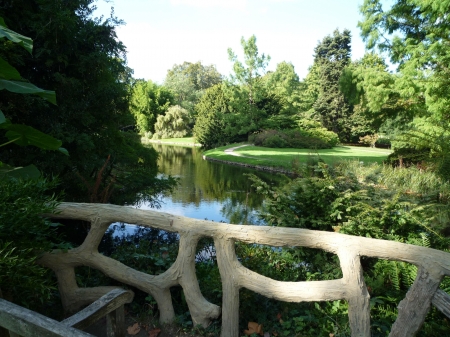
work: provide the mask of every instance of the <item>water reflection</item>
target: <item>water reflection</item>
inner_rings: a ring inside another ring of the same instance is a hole
[[[201,150],[197,148],[152,144],[160,155],[158,164],[162,173],[180,178],[180,183],[170,196],[164,197],[160,211],[200,219],[205,219],[237,224],[258,224],[256,213],[260,208],[263,202],[263,196],[256,194],[251,185],[251,181],[243,174],[251,172],[270,184],[278,184],[287,178],[283,176],[236,166],[227,165],[203,160]],[[149,205],[142,205],[142,209],[149,209]]]

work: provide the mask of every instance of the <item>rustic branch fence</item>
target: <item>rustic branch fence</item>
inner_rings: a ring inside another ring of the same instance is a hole
[[[183,289],[194,325],[207,325],[222,313],[222,337],[238,337],[239,289],[244,287],[270,298],[290,302],[346,300],[349,304],[349,322],[353,336],[370,337],[370,297],[363,276],[360,258],[364,256],[408,262],[418,267],[417,278],[405,297],[398,305],[398,317],[391,330],[390,336],[414,336],[420,328],[432,303],[450,318],[450,296],[437,288],[444,277],[450,275],[450,254],[433,249],[394,242],[304,229],[233,225],[193,219],[149,210],[141,210],[122,206],[99,204],[63,203],[59,207],[55,218],[87,220],[92,224],[88,234],[82,245],[67,252],[55,251],[40,258],[39,263],[52,269],[56,274],[64,308],[72,313],[110,291],[112,287],[79,288],[76,282],[74,268],[78,266],[89,266],[120,282],[130,285],[150,294],[154,297],[158,305],[161,323],[171,323],[175,317],[170,291],[171,286],[180,285]],[[341,279],[325,281],[293,282],[276,281],[251,271],[241,265],[235,253],[235,241],[280,247],[285,246],[300,246],[319,249],[338,255],[343,275]],[[98,246],[106,230],[113,222],[124,222],[178,233],[180,237],[179,252],[175,263],[163,274],[156,276],[137,271],[98,252]],[[223,297],[222,309],[206,300],[201,293],[196,277],[195,268],[196,245],[201,237],[212,237],[214,241],[222,283]]]

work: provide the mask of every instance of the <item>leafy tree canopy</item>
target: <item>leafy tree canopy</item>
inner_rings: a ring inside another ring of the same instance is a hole
[[[140,133],[144,134],[147,132],[154,133],[154,125],[158,116],[165,113],[174,100],[172,93],[166,88],[150,81],[138,80],[133,86],[132,88],[130,104],[130,109],[135,118],[137,127]]]
[[[412,131],[405,134],[401,140],[404,144],[408,142],[415,148],[429,148],[431,141],[434,149],[431,153],[432,157],[437,158],[441,167],[444,162],[450,162],[450,156],[446,145],[449,141],[450,135],[447,127],[450,116],[449,104],[450,100],[450,79],[448,65],[450,58],[450,52],[447,45],[450,28],[448,21],[448,14],[450,10],[450,3],[446,1],[439,1],[397,0],[384,9],[382,2],[378,0],[365,0],[360,10],[364,18],[359,24],[368,48],[377,48],[388,55],[393,63],[397,65],[398,75],[395,82],[395,90],[403,101],[414,105],[416,118],[411,125]]]
[[[176,105],[177,106],[171,106],[164,115],[159,115],[155,124],[155,132],[152,139],[176,138],[180,138],[184,137],[189,134],[191,130],[188,125],[189,115],[188,111],[180,106]]]
[[[173,94],[175,99],[175,103],[188,110],[193,118],[195,114],[194,106],[197,104],[203,93],[206,89],[215,85],[222,81],[222,76],[216,69],[214,65],[204,66],[199,62],[195,63],[185,62],[179,65],[174,65],[172,69],[168,70],[164,84]]]
[[[157,181],[156,152],[142,147],[135,138],[122,131],[123,127],[133,124],[133,117],[129,110],[129,94],[127,81],[131,78],[130,69],[126,66],[124,45],[116,38],[115,27],[123,22],[113,16],[107,19],[91,17],[94,9],[93,0],[79,0],[71,1],[25,0],[20,2],[12,1],[3,2],[0,13],[10,29],[32,37],[34,41],[33,55],[5,39],[1,40],[0,57],[15,67],[22,77],[42,88],[54,89],[58,98],[58,106],[53,106],[35,96],[24,97],[6,91],[0,98],[0,109],[16,124],[26,124],[61,140],[70,153],[70,157],[60,156],[56,153],[17,148],[13,153],[1,148],[0,157],[9,159],[7,164],[19,166],[32,162],[42,171],[60,176],[68,200],[84,200],[87,193],[80,176],[87,181],[99,178],[98,174],[109,155],[111,159],[103,172],[102,182],[107,186],[111,183],[122,191],[121,196],[128,194],[133,200],[136,196],[136,185],[156,192],[169,186]],[[142,169],[148,171],[146,176],[140,176],[140,184],[127,184],[131,172]],[[156,190],[151,187],[159,186]]]

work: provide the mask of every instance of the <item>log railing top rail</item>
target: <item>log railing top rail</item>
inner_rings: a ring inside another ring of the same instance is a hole
[[[360,258],[364,256],[408,262],[418,267],[417,278],[404,299],[398,304],[398,317],[391,330],[390,336],[414,336],[422,325],[431,303],[448,316],[450,312],[450,296],[438,289],[443,277],[450,275],[450,254],[429,248],[389,241],[352,236],[343,234],[302,229],[261,226],[233,225],[195,219],[149,210],[140,210],[129,207],[101,204],[64,203],[59,206],[57,214],[51,216],[57,218],[85,220],[91,222],[91,229],[82,245],[67,252],[53,252],[44,255],[38,262],[56,271],[63,305],[67,311],[75,311],[82,306],[92,302],[109,291],[111,287],[80,288],[76,285],[74,267],[84,265],[97,269],[113,279],[135,287],[152,295],[158,303],[161,323],[173,322],[175,316],[169,288],[176,285],[182,285],[194,324],[208,325],[211,319],[217,318],[222,310],[222,337],[238,337],[239,289],[244,287],[268,297],[290,302],[344,300],[349,302],[349,322],[353,336],[370,336],[370,296],[364,281]],[[234,245],[235,241],[275,246],[300,246],[325,250],[338,255],[343,275],[341,279],[325,281],[293,282],[276,281],[253,272],[242,266],[236,257]],[[180,233],[179,252],[176,261],[167,271],[158,276],[150,275],[137,271],[99,253],[98,246],[109,225],[115,222],[125,222]],[[195,254],[198,241],[201,237],[210,237],[214,239],[218,264],[221,276],[223,295],[222,309],[206,300],[201,294],[195,274]]]

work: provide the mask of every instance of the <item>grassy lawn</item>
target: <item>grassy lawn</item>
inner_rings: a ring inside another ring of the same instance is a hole
[[[145,138],[145,140],[143,140],[143,143],[154,143],[171,145],[188,146],[192,146],[195,144],[194,139],[193,137],[187,137],[185,138],[178,138],[160,139],[156,140]]]
[[[281,167],[288,169],[292,169],[292,163],[295,161],[299,163],[307,163],[308,160],[321,158],[325,162],[330,164],[344,160],[357,160],[366,163],[371,163],[376,162],[381,163],[391,152],[391,150],[360,147],[344,146],[339,146],[332,149],[313,150],[309,149],[278,149],[253,146],[247,146],[235,149],[233,153],[240,156],[235,156],[224,151],[243,144],[233,144],[228,146],[222,147],[205,152],[206,156],[216,159],[244,163],[254,165]]]

